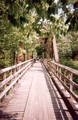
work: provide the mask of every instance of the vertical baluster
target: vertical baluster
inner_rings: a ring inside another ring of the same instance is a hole
[[[50,61],[49,64],[49,72],[51,76],[53,69],[51,66],[53,66],[53,65]]]
[[[9,73],[10,77],[12,74],[12,70],[10,70],[10,75]],[[12,79],[11,78],[10,85],[12,83]],[[13,87],[12,88],[13,90]]]
[[[51,67],[50,66],[51,64],[48,60],[47,65],[49,67],[47,67],[50,74],[51,68],[50,70]]]
[[[53,73],[57,74],[56,73],[55,67],[56,69],[56,67],[54,63],[52,63],[53,68],[52,69]],[[55,75],[54,74],[54,76],[55,76]]]
[[[19,70],[23,68],[23,63],[21,66],[20,64],[20,69]],[[24,71],[20,72],[21,75],[22,72]],[[20,78],[21,80],[21,77]],[[18,82],[18,81],[17,80],[17,82]]]
[[[6,78],[6,73],[4,73],[3,76],[3,80],[7,79]],[[6,89],[6,84],[5,84],[3,89]],[[7,93],[6,95],[6,92],[4,97],[6,97]]]
[[[59,73],[58,72],[59,68],[56,64],[56,73],[57,77],[59,77]]]
[[[72,82],[73,78],[73,74],[74,73],[70,72],[69,77],[69,78]],[[73,87],[70,82],[70,90],[73,91]],[[71,97],[70,95],[71,99],[73,99],[72,95]]]
[[[58,66],[56,64],[56,75],[58,78],[58,71],[57,73],[58,69]]]
[[[70,72],[70,79],[72,82],[73,78],[73,74],[74,73]],[[70,90],[73,91],[73,87],[70,83]]]
[[[54,71],[55,67],[54,63],[52,63],[54,70],[53,68],[53,72],[55,72],[55,69]]]
[[[47,61],[45,59],[45,65],[47,69]]]
[[[61,74],[61,67],[59,67],[59,73],[60,71],[59,76],[59,78],[62,79],[60,72]]]
[[[50,66],[51,64],[48,60],[47,63],[47,68],[49,72],[50,74],[51,72],[51,67]]]
[[[51,66],[53,66],[53,65],[50,61],[49,64],[49,72],[51,76],[53,69]]]
[[[66,69],[64,69],[64,76],[66,76]],[[64,77],[64,82],[66,85],[66,79]]]
[[[47,68],[47,61],[45,59],[45,65]]]
[[[64,71],[64,75],[65,77],[63,78],[64,80],[65,85],[66,83],[66,79],[65,79],[66,76],[66,72],[67,72],[65,68]],[[66,89],[65,90],[66,92]]]
[[[21,66],[21,70],[23,67],[23,63]],[[20,75],[22,73],[21,71]]]
[[[16,66],[14,69],[14,73],[13,74],[17,73],[16,72]],[[14,78],[15,80],[17,76],[15,76]]]
[[[55,71],[57,77],[57,65],[55,65]]]
[[[48,70],[48,61],[46,59],[46,67]]]

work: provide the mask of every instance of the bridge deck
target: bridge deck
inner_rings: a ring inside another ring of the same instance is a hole
[[[46,79],[46,75],[47,73],[43,66],[42,68],[42,66],[41,63],[37,61],[30,69],[22,78],[18,83],[13,92],[9,94],[9,96],[5,99],[3,103],[1,103],[0,108],[3,112],[0,111],[0,116],[1,114],[0,120],[72,120],[72,118],[68,111],[68,110],[65,105],[62,99],[57,90],[54,86],[53,83],[50,83],[50,79],[47,77]]]

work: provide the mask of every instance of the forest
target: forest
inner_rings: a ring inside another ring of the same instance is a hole
[[[0,0],[0,48],[0,69],[8,67],[18,63],[21,61],[24,61],[28,59],[39,57],[45,57],[52,60],[54,58],[52,45],[53,37],[54,34],[56,38],[58,51],[60,62],[61,63],[76,69],[78,70],[78,1],[76,0],[28,0]]]

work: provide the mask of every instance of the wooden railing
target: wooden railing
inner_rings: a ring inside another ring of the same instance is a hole
[[[47,60],[48,59],[43,59],[42,61],[50,75],[54,83],[61,95],[66,105],[73,116],[77,119],[78,117],[78,112],[77,114],[78,110],[78,95],[74,93],[76,92],[73,91],[77,90],[78,92],[78,84],[77,84],[73,81],[74,77],[73,76],[75,75],[78,81],[78,70],[73,69],[69,67],[62,65],[53,61]]]
[[[34,62],[34,60],[32,59],[30,60],[28,60],[24,62],[20,63],[10,67],[3,69],[0,70],[0,77],[1,75],[0,82],[0,99],[1,99],[7,95],[7,94],[10,90],[10,89],[14,88],[13,87],[23,75],[30,67]]]

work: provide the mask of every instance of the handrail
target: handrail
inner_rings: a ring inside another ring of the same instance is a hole
[[[10,67],[5,68],[0,70],[0,74],[2,74],[13,69],[22,65],[31,61],[29,60],[22,62],[18,64],[14,65]],[[32,59],[31,58],[31,60],[32,60]]]
[[[78,84],[76,84],[73,80],[73,75],[74,75],[78,76],[78,70],[76,70],[72,68],[68,67],[64,65],[62,65],[53,61],[47,59],[43,59],[40,61],[42,61],[50,75],[53,81],[56,86],[62,97],[65,102],[65,103],[70,110],[72,114],[77,116],[78,118],[78,116],[75,111],[75,110],[78,111],[78,95],[74,93],[74,90],[78,90]]]
[[[67,66],[57,63],[53,61],[50,61],[53,63],[58,66],[67,70],[75,74],[76,75],[78,75],[78,70],[76,70]]]
[[[0,75],[2,75],[2,79],[0,83],[0,99],[1,99],[6,96],[10,89],[14,88],[13,87],[23,75],[29,68],[30,67],[33,65],[34,61],[34,59],[30,59],[30,60],[25,61],[21,63],[14,65],[10,67],[6,68],[0,70]]]

